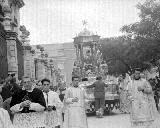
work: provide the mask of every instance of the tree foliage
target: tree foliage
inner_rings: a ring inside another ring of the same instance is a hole
[[[101,51],[103,55],[103,57],[109,64],[110,69],[110,73],[120,73],[124,72],[129,71],[134,67],[146,68],[151,64],[155,64],[156,61],[160,59],[160,7],[160,3],[155,0],[147,0],[142,4],[137,4],[137,7],[140,11],[139,15],[140,21],[132,24],[123,26],[120,30],[125,34],[123,36],[111,38],[101,39],[100,44],[101,42]]]

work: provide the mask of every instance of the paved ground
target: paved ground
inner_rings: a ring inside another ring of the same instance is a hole
[[[117,110],[113,110],[113,112],[112,113],[108,115],[107,114],[103,117],[105,118],[96,118],[95,115],[88,116],[88,122],[89,128],[131,128],[130,123],[130,118],[129,114],[122,114]],[[160,112],[160,103],[159,105],[159,114]],[[159,119],[160,121],[160,118]]]
[[[129,117],[130,118],[128,114],[120,114],[118,111],[114,111],[114,112],[108,115],[105,115],[104,118],[97,118],[94,116],[93,115],[88,117],[88,122],[89,128],[130,128],[130,121]]]

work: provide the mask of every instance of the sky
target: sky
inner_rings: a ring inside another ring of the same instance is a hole
[[[24,0],[25,6],[21,8],[20,15],[20,24],[26,26],[27,30],[29,30],[31,34],[30,35],[30,44],[34,45],[41,44],[53,44],[58,43],[73,42],[73,38],[81,31],[85,28],[82,23],[83,19],[87,21],[87,29],[97,34],[103,38],[108,37],[118,36],[122,34],[119,30],[124,25],[133,23],[138,21],[139,19],[138,15],[139,11],[136,7],[137,3],[144,0]]]

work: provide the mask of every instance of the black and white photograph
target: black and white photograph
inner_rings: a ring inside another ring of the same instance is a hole
[[[0,128],[160,128],[160,27],[160,0],[0,0]]]

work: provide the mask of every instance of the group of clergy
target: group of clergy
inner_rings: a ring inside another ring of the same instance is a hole
[[[44,79],[41,81],[42,85],[42,90],[36,88],[29,77],[23,77],[22,84],[23,84],[23,88],[19,89],[16,93],[14,93],[11,99],[10,105],[10,109],[14,117],[12,121],[11,122],[10,117],[7,111],[1,107],[0,110],[0,128],[63,128],[87,128],[87,119],[85,111],[85,97],[86,99],[85,91],[78,86],[79,84],[79,78],[77,77],[72,77],[72,86],[68,88],[67,88],[64,99],[64,102],[61,101],[57,92],[51,90],[50,87],[50,80],[48,79]],[[63,118],[62,113],[66,113],[64,115],[64,121]],[[0,99],[1,103],[2,105],[2,99],[1,101]]]
[[[0,128],[62,128],[60,127],[67,128],[88,128],[87,119],[85,109],[85,99],[88,99],[84,89],[79,86],[79,78],[73,75],[72,80],[72,86],[68,87],[66,90],[63,103],[61,101],[57,92],[50,90],[50,80],[44,78],[41,82],[42,84],[42,90],[35,88],[30,78],[26,77],[23,78],[23,88],[18,90],[17,92],[13,94],[10,105],[10,109],[14,117],[12,123],[11,121],[8,112],[2,108],[0,108]],[[130,112],[131,126],[134,128],[160,128],[160,117],[155,104],[153,92],[152,88],[149,82],[145,79],[141,78],[139,69],[135,71],[131,78],[129,77],[128,85],[126,89],[128,93],[128,97],[130,102]],[[101,83],[105,88],[105,84],[102,82],[98,82],[102,79],[97,79],[97,86]],[[62,118],[62,112],[64,112],[64,121],[62,126]],[[92,86],[88,86],[96,88],[95,82]],[[103,106],[103,104],[100,104],[99,107]],[[96,100],[101,100],[100,98]]]
[[[11,122],[8,117],[9,117],[6,111],[2,108],[0,113],[0,121],[3,123],[0,123],[3,127],[0,128],[13,128],[11,127],[18,128],[60,128],[61,124],[61,117],[60,110],[61,112],[63,106],[61,100],[60,102],[59,95],[55,92],[50,90],[50,80],[48,79],[44,79],[41,81],[43,86],[43,91],[34,87],[32,82],[30,78],[26,77],[24,77],[22,82],[23,86],[23,88],[18,90],[16,93],[14,93],[11,99],[10,105],[10,109],[12,113],[14,116],[12,123]],[[4,115],[5,113],[5,116],[1,116]]]

